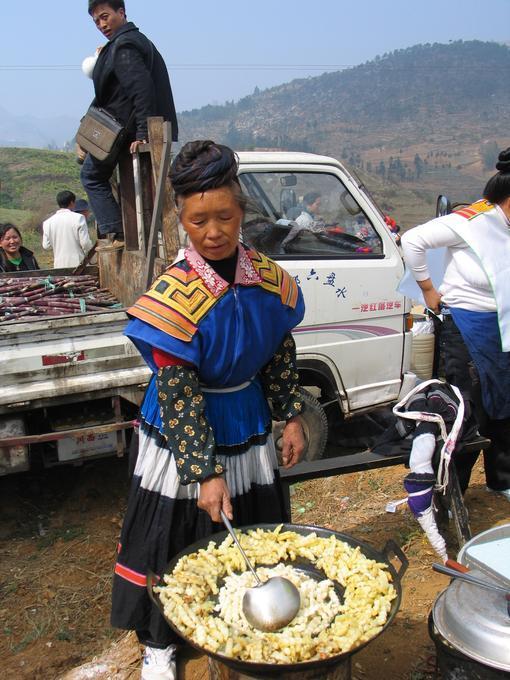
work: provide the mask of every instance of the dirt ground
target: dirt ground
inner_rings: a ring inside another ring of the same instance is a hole
[[[138,648],[132,636],[127,637],[109,627],[109,596],[113,558],[128,489],[126,460],[107,459],[77,467],[56,468],[36,474],[0,478],[0,654],[3,677],[24,680],[82,679],[87,678],[134,680],[138,677]],[[403,583],[403,599],[400,611],[388,631],[353,657],[353,679],[358,680],[426,680],[433,677],[435,663],[434,648],[427,634],[427,617],[436,596],[447,584],[447,578],[433,572],[430,566],[435,558],[416,522],[405,508],[394,514],[385,512],[386,502],[404,497],[402,483],[404,468],[396,467],[311,481],[293,486],[292,505],[294,522],[320,525],[347,533],[380,549],[388,538],[393,538],[402,546],[410,561]],[[466,496],[473,533],[478,533],[496,524],[510,521],[510,505],[505,499],[485,492],[482,468],[478,465]],[[201,680],[207,677],[205,660],[193,658],[186,666],[185,680]],[[117,648],[117,658],[108,664],[97,662],[73,673],[68,672],[102,654],[113,642]],[[448,537],[451,557],[456,555],[457,548],[452,532]]]

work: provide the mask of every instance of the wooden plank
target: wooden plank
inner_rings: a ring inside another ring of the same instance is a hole
[[[282,485],[284,500],[289,517],[291,516],[290,485],[297,482],[318,478],[363,471],[407,463],[409,458],[409,454],[390,456],[382,456],[368,450],[355,454],[302,462],[288,470],[280,467],[279,471]],[[472,537],[468,518],[455,467],[452,462],[449,470],[450,478],[447,490],[447,504],[450,509],[459,547]],[[490,445],[490,440],[483,437],[477,437],[472,440],[464,443],[457,451],[458,455],[467,452],[481,451]]]
[[[155,193],[155,188],[152,170],[152,166],[150,152],[139,154],[141,176],[142,200],[142,213],[144,237],[144,252],[147,253],[147,246],[150,234],[150,228],[151,224]]]
[[[163,205],[161,230],[165,254],[165,257],[168,263],[172,262],[178,253],[179,247],[178,218],[174,203],[172,187],[167,172],[165,176],[164,191],[164,201]],[[152,171],[153,170],[154,184],[157,186],[159,177],[159,170],[161,166],[161,158],[163,143],[164,128],[166,127],[169,146],[172,138],[171,126],[168,122],[164,124],[161,118],[148,118],[149,136],[151,143]]]
[[[139,250],[140,246],[138,236],[138,230],[136,212],[136,196],[134,180],[133,161],[132,155],[129,151],[120,155],[119,162],[119,178],[121,198],[120,204],[121,210],[126,250]]]
[[[98,259],[101,287],[108,288],[125,307],[129,307],[147,288],[145,283],[146,255],[141,251],[128,251],[123,248],[111,251],[98,250]],[[158,275],[165,269],[165,263],[159,259],[154,260],[154,275]]]
[[[146,290],[150,285],[154,277],[154,263],[157,253],[158,239],[158,235],[160,231],[164,199],[166,180],[170,163],[170,155],[171,143],[170,139],[171,129],[169,123],[163,123],[163,144],[161,152],[161,160],[156,187],[156,194],[155,198],[146,258],[146,264],[144,274],[144,281]],[[158,147],[158,142],[150,140],[151,149]],[[150,130],[151,119],[149,119],[149,136]]]
[[[135,197],[135,207],[137,230],[138,242],[140,250],[146,251],[143,214],[143,184],[141,172],[141,159],[140,154],[137,152],[133,154],[133,173]]]
[[[143,273],[145,262],[145,256],[137,251],[129,251],[125,249],[118,249],[114,250],[97,250],[101,287],[107,288],[126,307],[132,304],[137,297],[144,291],[144,280]]]
[[[0,289],[2,284],[2,279],[17,278],[26,278],[52,276],[71,276],[73,273],[73,268],[61,268],[57,269],[46,269],[12,272],[0,272]],[[97,275],[98,271],[98,267],[95,265],[88,265],[82,273],[82,275]]]

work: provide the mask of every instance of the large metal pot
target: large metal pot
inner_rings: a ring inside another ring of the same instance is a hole
[[[435,644],[442,676],[446,680],[493,680],[510,677],[510,618],[504,593],[487,590],[465,582],[455,580],[436,598],[429,621],[429,633]],[[470,573],[484,580],[505,586],[510,586],[507,580],[491,566],[500,555],[494,553],[504,545],[508,546],[507,540],[510,536],[510,524],[502,527],[496,527],[476,536],[464,545],[457,558],[459,562],[469,567]],[[500,562],[506,566],[510,556]],[[476,551],[469,549],[477,545]]]
[[[437,661],[442,680],[508,680],[510,674],[506,671],[490,667],[464,654],[455,647],[439,632],[434,623],[432,611],[428,619],[429,634],[434,643],[436,648]]]
[[[170,619],[165,617],[164,609],[157,595],[152,589],[154,578],[148,578],[148,589],[150,595],[170,626],[185,642],[201,652],[213,658],[237,672],[249,675],[281,676],[285,673],[312,671],[340,664],[354,653],[368,644],[371,640],[363,643],[348,652],[332,656],[325,659],[289,664],[275,664],[247,662],[212,652],[198,645],[194,641],[183,636]],[[385,564],[392,576],[397,596],[393,602],[386,622],[380,634],[390,625],[400,606],[402,593],[401,580],[408,566],[408,560],[394,541],[388,541],[381,552],[376,551],[373,547],[350,536],[323,528],[310,525],[283,524],[283,530],[305,535],[315,532],[319,537],[326,538],[333,536],[353,547],[359,547],[361,552],[368,558]],[[166,572],[171,572],[182,557],[207,547],[210,541],[220,543],[227,537],[227,532],[223,531],[207,537],[189,546],[173,558],[168,564]],[[316,578],[318,570],[315,566],[304,560],[297,560],[289,563]],[[244,532],[259,529],[274,531],[280,524],[261,524],[238,528]],[[401,563],[397,570],[390,561],[395,558]]]

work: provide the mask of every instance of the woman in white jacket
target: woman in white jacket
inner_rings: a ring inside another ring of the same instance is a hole
[[[446,380],[460,388],[464,396],[472,401],[480,426],[480,432],[491,439],[492,445],[483,453],[487,486],[510,501],[510,226],[510,148],[499,154],[496,173],[488,182],[484,190],[484,199],[448,215],[436,218],[407,232],[402,238],[402,247],[405,261],[421,289],[428,309],[444,315],[440,342],[444,363]],[[434,248],[446,248],[444,279],[437,289],[432,282],[427,264],[426,251]],[[471,471],[477,456],[464,454],[456,462],[463,491],[467,488]]]

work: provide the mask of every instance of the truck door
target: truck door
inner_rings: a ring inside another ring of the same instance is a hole
[[[306,306],[305,319],[295,332],[299,355],[319,359],[335,366],[341,379],[350,412],[394,400],[398,395],[401,384],[404,343],[404,298],[395,291],[403,272],[402,260],[392,237],[383,225],[379,212],[348,176],[344,177],[336,167],[308,167],[304,169],[241,170],[241,184],[253,202],[247,209],[243,231],[245,243],[275,259],[293,275],[303,290]]]

